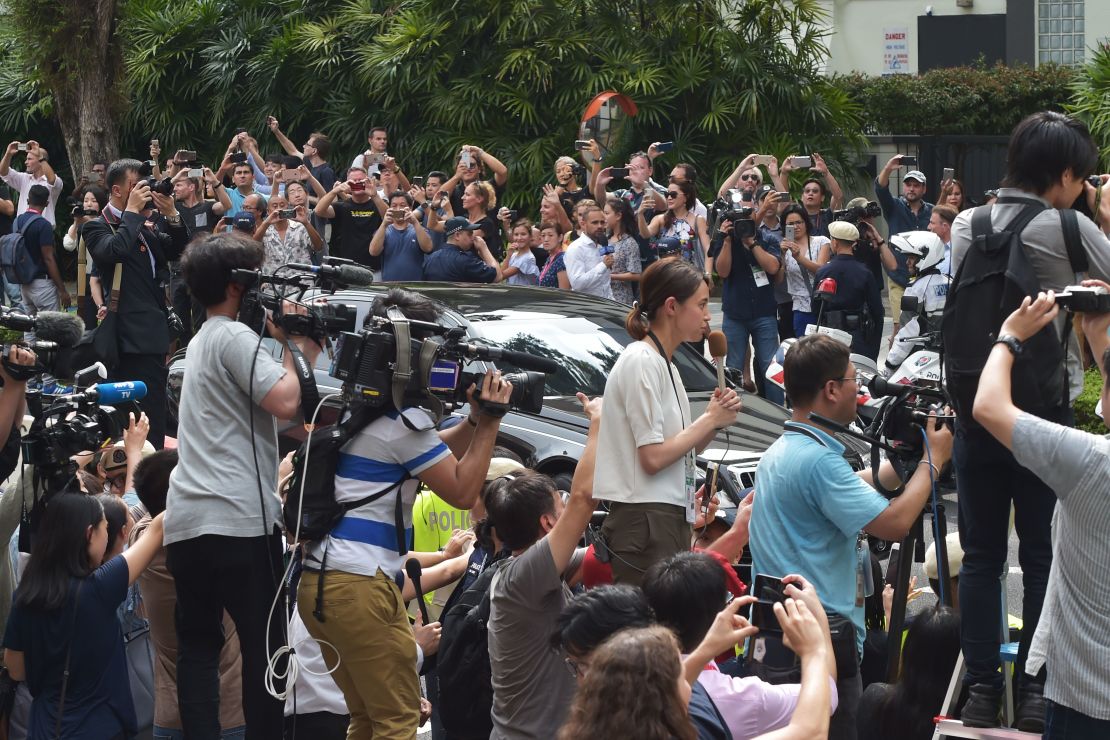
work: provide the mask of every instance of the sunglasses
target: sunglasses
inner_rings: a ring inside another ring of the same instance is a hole
[[[677,198],[680,194],[679,192],[675,191],[669,191],[664,195],[668,199]]]
[[[740,179],[744,181],[761,181],[761,178],[755,175],[747,174],[743,174]]]

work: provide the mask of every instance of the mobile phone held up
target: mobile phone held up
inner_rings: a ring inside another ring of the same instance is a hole
[[[946,181],[953,180],[955,172],[954,168],[947,167],[943,169],[942,176],[942,181]]]
[[[424,182],[424,176],[414,176],[412,179],[412,186],[423,186]]]
[[[292,219],[296,218],[296,208],[284,208],[279,210],[279,217],[283,219]]]
[[[582,151],[586,150],[590,148],[590,142],[587,140],[576,140],[574,143],[574,147],[576,151]]]
[[[674,142],[672,141],[658,143],[655,148],[657,152],[661,154],[669,152],[674,148]]]
[[[783,635],[782,629],[777,617],[774,612],[773,605],[784,601],[788,598],[785,593],[782,579],[761,574],[755,574],[751,595],[757,598],[757,602],[752,604],[751,623],[759,629],[761,634]]]
[[[791,165],[794,169],[798,169],[811,168],[813,165],[813,160],[811,156],[795,156],[790,159]]]
[[[904,167],[918,167],[918,159],[916,156],[908,155],[901,155],[899,158],[899,164]]]
[[[629,168],[625,167],[615,167],[610,169],[610,173],[613,178],[627,178],[629,175]]]

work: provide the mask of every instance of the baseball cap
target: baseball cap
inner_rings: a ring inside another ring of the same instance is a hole
[[[655,250],[658,257],[663,257],[681,252],[681,243],[679,239],[675,237],[662,237],[657,240],[655,244]]]
[[[127,462],[127,457],[123,442],[119,442],[105,450],[102,456],[101,462],[105,472],[109,473],[126,468]],[[145,441],[141,453],[144,458],[157,451],[150,442]]]
[[[867,198],[863,197],[856,197],[847,202],[845,208],[850,209],[858,207],[865,207],[868,203]]]
[[[248,212],[241,212],[232,219],[231,224],[234,230],[243,231],[253,233],[255,226],[255,219],[254,215]]]
[[[510,458],[496,457],[491,459],[485,479],[488,482],[504,476],[526,470],[525,466]]]
[[[918,181],[922,184],[926,184],[927,181],[925,175],[921,171],[915,170],[910,171],[904,176],[903,181],[904,182],[911,179]]]
[[[829,234],[832,238],[845,241],[856,241],[860,237],[858,228],[854,225],[845,221],[837,221],[830,223],[828,228]]]
[[[447,220],[445,224],[445,237],[451,236],[461,231],[473,231],[480,230],[481,226],[477,224],[471,224],[467,218],[455,216]]]

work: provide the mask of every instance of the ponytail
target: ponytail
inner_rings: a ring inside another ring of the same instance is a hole
[[[643,273],[640,284],[641,301],[635,302],[626,317],[625,327],[630,336],[637,341],[646,337],[656,313],[669,297],[673,297],[680,302],[684,302],[696,293],[704,282],[703,277],[693,265],[681,260],[667,260],[653,262]]]

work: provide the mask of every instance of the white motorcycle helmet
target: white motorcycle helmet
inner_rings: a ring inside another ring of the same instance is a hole
[[[938,264],[943,260],[945,253],[945,247],[939,236],[929,231],[909,231],[890,236],[890,246],[906,256],[916,256],[918,260],[916,270],[920,273]]]

